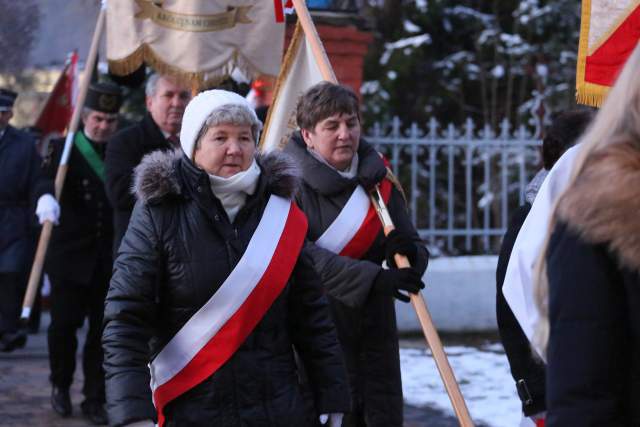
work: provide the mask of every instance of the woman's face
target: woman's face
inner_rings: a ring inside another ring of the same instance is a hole
[[[247,125],[220,124],[220,125],[210,127],[202,138],[194,154],[194,163],[211,175],[227,178],[248,169],[253,160],[255,149],[255,143],[251,131],[251,126]]]
[[[321,155],[329,164],[339,170],[346,170],[351,164],[351,162],[358,149],[360,136],[360,125],[358,117],[356,113],[348,114],[338,113],[318,122],[312,130],[301,129],[301,133],[305,142],[309,148]]]

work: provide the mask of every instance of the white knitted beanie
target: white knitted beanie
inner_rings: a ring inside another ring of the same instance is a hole
[[[236,93],[224,90],[215,89],[202,92],[192,99],[186,107],[183,117],[180,134],[180,141],[182,149],[188,158],[192,160],[197,136],[204,125],[207,119],[213,111],[222,106],[232,104],[238,105],[246,108],[253,116],[258,121],[255,112],[245,98]]]

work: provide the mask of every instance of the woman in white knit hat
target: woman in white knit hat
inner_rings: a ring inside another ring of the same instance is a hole
[[[244,98],[228,91],[210,90],[195,97],[186,108],[180,136],[182,149],[172,154],[157,152],[148,155],[136,170],[135,189],[138,201],[116,261],[105,308],[104,344],[108,412],[111,425],[152,425],[152,419],[165,426],[198,425],[234,426],[249,425],[274,426],[315,425],[318,421],[300,392],[293,348],[297,352],[309,375],[314,404],[322,422],[339,425],[341,414],[350,409],[349,394],[345,369],[328,306],[306,250],[307,219],[292,201],[299,179],[293,166],[282,154],[256,155],[256,143],[261,124]]]

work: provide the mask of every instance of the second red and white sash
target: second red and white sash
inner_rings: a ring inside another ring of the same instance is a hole
[[[337,217],[317,240],[315,244],[339,255],[359,259],[367,252],[382,228],[376,212],[367,193],[362,186],[358,185]],[[380,184],[380,191],[386,204],[390,197],[392,189],[392,183],[385,178]]]
[[[158,412],[158,422],[161,427],[164,422],[163,408],[169,402],[211,376],[232,356],[263,317],[288,282],[303,245],[307,229],[307,219],[300,209],[291,201],[272,195],[245,252],[231,273],[215,293],[185,324],[165,346],[149,365],[154,404]]]

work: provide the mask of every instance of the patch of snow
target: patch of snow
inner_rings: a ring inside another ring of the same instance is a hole
[[[385,43],[385,50],[380,59],[380,64],[383,65],[387,64],[388,61],[393,53],[397,49],[405,49],[406,54],[406,48],[416,48],[421,46],[425,44],[430,44],[432,40],[430,35],[426,33],[418,35],[398,40],[394,42]]]
[[[501,346],[497,344],[490,344],[477,349],[463,346],[449,346],[445,348],[449,361],[473,420],[494,427],[511,427],[518,426],[521,419],[521,405],[516,393],[514,381],[510,374],[508,363]],[[403,391],[405,400],[408,404],[416,406],[428,406],[436,408],[452,415],[454,414],[450,401],[438,372],[430,351],[425,349],[403,348],[400,351]]]
[[[470,7],[462,6],[456,6],[445,10],[448,14],[459,16],[463,16],[470,17],[476,19],[480,21],[485,25],[489,25],[493,23],[495,19],[494,15],[482,13]]]
[[[408,20],[405,20],[404,23],[404,30],[409,33],[417,33],[421,31],[421,28],[412,22]]]
[[[419,11],[424,13],[428,11],[427,10],[428,5],[427,0],[416,0],[416,6]]]
[[[492,76],[496,79],[501,79],[505,74],[505,70],[503,66],[499,64],[495,66],[491,71]]]
[[[537,64],[536,65],[536,73],[543,78],[548,76],[548,68],[546,64],[539,63]]]
[[[397,72],[392,70],[391,70],[387,72],[387,77],[391,80],[395,80],[397,77]]]

